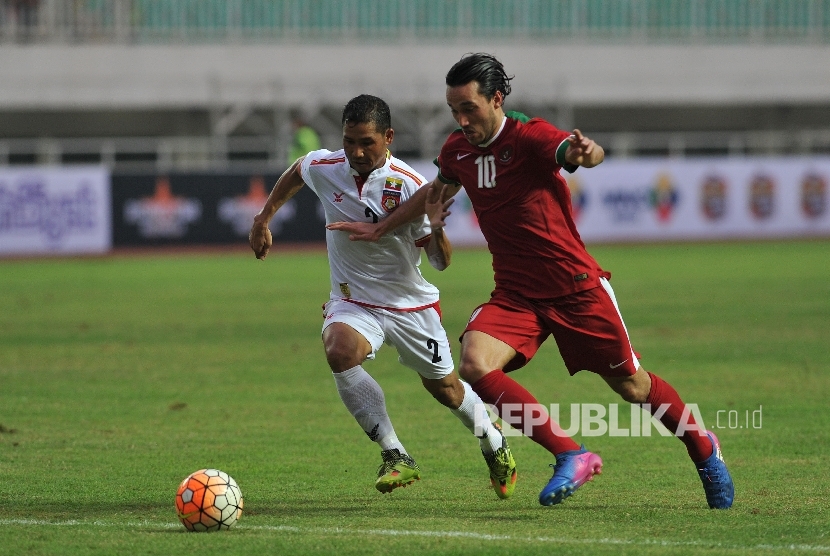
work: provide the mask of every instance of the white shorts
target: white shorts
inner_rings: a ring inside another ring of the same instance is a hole
[[[384,343],[395,347],[399,355],[399,362],[417,372],[426,379],[440,379],[451,373],[454,369],[449,340],[441,322],[440,315],[436,307],[431,307],[417,311],[395,311],[383,309],[363,307],[354,303],[340,300],[331,300],[324,305],[323,310],[324,321],[323,330],[333,322],[338,322],[346,324],[365,337],[371,346],[372,351],[367,358],[374,359],[376,353]]]

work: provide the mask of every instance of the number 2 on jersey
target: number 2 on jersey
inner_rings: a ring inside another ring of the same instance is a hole
[[[494,188],[496,184],[496,174],[495,155],[481,155],[475,161],[475,163],[478,167],[478,188]]]

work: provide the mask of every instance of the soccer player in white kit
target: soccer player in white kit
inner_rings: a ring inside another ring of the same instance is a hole
[[[331,283],[330,300],[325,304],[322,338],[327,359],[341,399],[368,437],[380,446],[382,461],[375,486],[382,494],[420,479],[420,468],[397,437],[386,409],[382,387],[361,367],[364,360],[371,359],[384,342],[397,348],[400,363],[418,372],[425,388],[479,438],[481,450],[489,469],[491,484],[499,498],[509,498],[515,489],[516,464],[502,432],[491,422],[481,398],[455,373],[449,342],[441,321],[438,289],[424,279],[419,268],[422,247],[426,250],[430,264],[441,271],[450,264],[451,247],[441,227],[446,208],[437,194],[427,199],[427,215],[373,242],[351,242],[346,232],[326,230]],[[344,148],[338,151],[318,150],[301,157],[280,177],[261,212],[255,217],[249,241],[258,259],[264,259],[273,241],[267,225],[278,209],[306,184],[315,192],[324,207],[327,222],[380,222],[427,181],[404,162],[390,155],[388,148],[394,138],[389,107],[381,98],[362,94],[345,105],[342,118]]]

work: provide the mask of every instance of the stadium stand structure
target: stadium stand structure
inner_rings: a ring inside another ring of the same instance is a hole
[[[105,163],[117,168],[194,169],[283,166],[290,133],[289,112],[303,109],[329,149],[340,145],[340,107],[352,96],[366,92],[384,97],[393,108],[397,155],[431,159],[454,124],[444,104],[443,74],[463,53],[482,50],[497,54],[516,78],[508,107],[544,117],[565,128],[581,127],[606,146],[611,156],[830,153],[830,0],[200,0],[17,0],[6,2],[0,16],[0,122],[0,164]]]

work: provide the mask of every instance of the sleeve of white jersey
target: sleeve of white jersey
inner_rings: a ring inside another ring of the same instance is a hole
[[[309,152],[304,158],[300,167],[301,176],[305,184],[315,192],[315,195],[318,192],[315,183],[314,185],[313,173],[310,169],[312,162],[320,159],[331,153],[331,152],[325,149]]]

